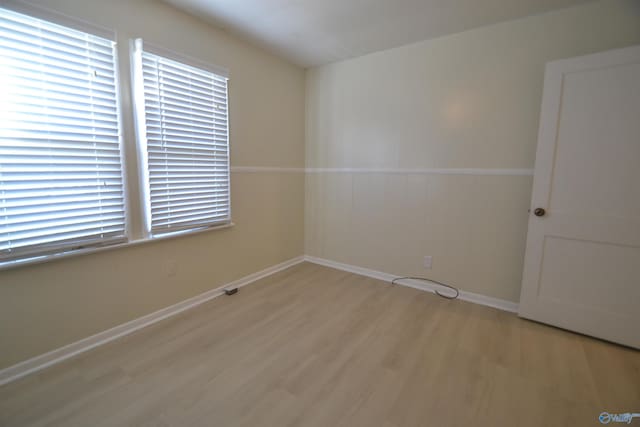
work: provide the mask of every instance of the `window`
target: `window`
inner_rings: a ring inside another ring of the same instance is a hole
[[[114,41],[0,8],[0,262],[49,254],[89,246],[103,245],[125,240],[125,207],[119,129]]]
[[[223,224],[230,222],[230,192],[229,173],[227,77],[171,58],[155,49],[142,45],[142,41],[138,40],[134,57],[137,98],[137,122],[145,179],[146,229],[152,235]]]
[[[138,138],[138,173],[144,214],[142,218],[128,218],[120,124],[115,34],[55,15],[55,20],[70,21],[71,28],[26,15],[21,12],[0,8],[0,268],[30,259],[127,242],[130,219],[135,239],[169,236],[176,232],[197,231],[230,224],[230,190],[227,73],[145,44],[137,40],[133,49],[133,68],[134,110],[125,109],[125,113],[135,115]],[[131,161],[129,173],[136,173],[136,161]]]

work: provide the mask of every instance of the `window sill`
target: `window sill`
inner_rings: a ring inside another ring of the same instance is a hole
[[[128,241],[123,243],[118,243],[106,246],[85,248],[52,254],[32,257],[4,262],[0,262],[0,271],[49,262],[55,260],[114,250],[121,248],[130,247],[187,236],[206,233],[219,230],[231,228],[236,225],[232,222],[221,225],[196,229],[180,231],[154,237]]]

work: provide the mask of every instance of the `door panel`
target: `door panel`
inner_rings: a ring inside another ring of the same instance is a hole
[[[525,317],[634,347],[640,348],[640,46],[549,63],[546,72],[531,210],[542,206],[547,215],[530,217],[519,315]]]
[[[564,238],[562,237],[547,236],[544,243],[539,292],[538,298],[590,309],[590,307],[605,314],[609,312],[628,313],[637,308],[637,302],[630,298],[619,298],[628,293],[628,286],[637,276],[637,267],[640,263],[640,249],[626,246]],[[595,300],[597,305],[592,305]]]
[[[552,175],[550,209],[560,212],[601,212],[607,215],[633,216],[640,217],[640,188],[637,171],[640,159],[640,86],[637,82],[640,71],[640,64],[631,65],[568,73],[564,75],[562,87],[562,99],[558,121],[558,136],[556,142],[556,155]],[[635,137],[635,144],[629,139]]]

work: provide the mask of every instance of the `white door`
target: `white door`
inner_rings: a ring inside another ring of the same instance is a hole
[[[519,316],[531,319],[640,349],[640,46],[548,63],[546,68],[530,219],[529,223]]]

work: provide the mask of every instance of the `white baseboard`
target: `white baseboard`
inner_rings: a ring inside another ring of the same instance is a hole
[[[304,258],[305,261],[337,269],[365,276],[384,281],[389,282],[398,277],[394,275],[348,264],[340,263],[335,261],[306,255]],[[470,292],[460,290],[459,299],[473,303],[491,307],[505,311],[516,313],[518,310],[518,304],[513,302]],[[397,284],[425,291],[433,292],[437,289],[443,293],[447,292],[437,285],[438,284],[422,281],[418,281],[407,280]]]
[[[24,361],[4,369],[0,370],[0,386],[63,361],[77,355],[109,342],[170,317],[197,306],[223,294],[224,288],[238,288],[244,286],[304,261],[304,257],[300,256],[249,275],[173,305],[99,333],[62,347]]]
[[[62,347],[24,361],[4,369],[0,370],[0,386],[36,372],[124,336],[195,307],[223,294],[224,288],[238,288],[246,285],[305,261],[389,282],[398,276],[369,269],[311,256],[300,256],[265,269],[173,305]],[[508,301],[464,291],[460,291],[459,299],[511,312],[517,312],[519,304]],[[432,292],[437,289],[437,285],[419,281],[405,281],[401,285]]]

